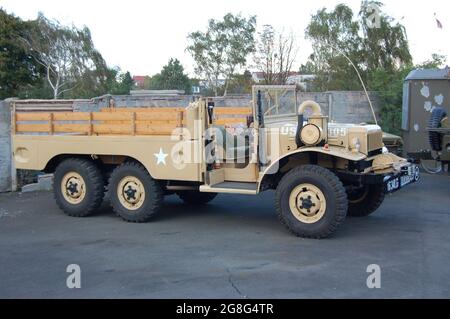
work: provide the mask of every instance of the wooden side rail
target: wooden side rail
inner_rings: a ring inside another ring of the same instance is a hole
[[[215,115],[216,119],[214,123],[218,125],[246,124],[246,117],[252,114],[252,107],[214,107]],[[119,112],[119,113],[132,111],[137,112],[147,113],[160,112],[162,113],[167,112],[173,112],[173,110],[182,111],[185,109],[181,108],[174,108],[152,107],[140,107],[138,108],[106,108],[101,110],[101,112],[108,113],[112,113]]]
[[[184,113],[184,109],[165,110],[161,112],[159,109],[151,112],[136,112],[132,111],[124,112],[59,112],[52,113],[44,112],[15,113],[14,129],[14,133],[24,134],[29,133],[40,133],[55,134],[67,133],[83,135],[171,135],[178,128],[182,128],[185,121]]]
[[[217,125],[223,125],[242,124],[246,124],[247,120],[247,116],[252,115],[252,109],[249,107],[216,107],[214,110],[215,114],[215,118],[216,118],[214,123]]]

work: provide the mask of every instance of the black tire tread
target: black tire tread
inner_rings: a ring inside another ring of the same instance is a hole
[[[441,122],[444,117],[445,119],[446,113],[445,108],[441,107],[435,107],[433,110],[429,120],[428,126],[433,129],[438,128],[441,126]],[[429,143],[433,151],[441,151],[442,149],[442,134],[441,134],[437,132],[430,131],[428,135],[429,139]]]
[[[367,200],[360,203],[355,204],[349,203],[347,215],[353,217],[364,217],[368,216],[376,211],[380,207],[383,202],[385,198],[384,186],[382,185],[370,185],[372,186],[367,195]]]
[[[339,226],[344,222],[347,214],[347,195],[344,186],[337,176],[329,170],[319,166],[313,165],[304,165],[292,169],[282,178],[277,188],[276,205],[277,214],[282,223],[286,226],[289,231],[298,237],[313,239],[321,239],[326,238],[336,231]],[[305,176],[307,175],[318,175],[325,178],[334,191],[336,196],[337,204],[335,217],[332,223],[329,224],[327,228],[320,233],[313,235],[308,235],[298,234],[284,217],[281,209],[280,196],[279,192],[283,191],[283,185],[288,183],[289,179],[299,176]]]
[[[61,162],[55,170],[55,174],[58,174],[58,168],[61,169],[62,165],[67,165],[67,163],[73,163],[75,167],[79,167],[87,171],[87,179],[89,179],[92,184],[93,188],[91,192],[92,196],[93,196],[88,203],[87,207],[83,211],[79,212],[74,212],[66,209],[64,204],[56,194],[57,191],[59,191],[60,185],[53,185],[54,193],[54,197],[57,204],[61,210],[63,210],[66,215],[73,217],[85,217],[90,215],[98,209],[102,203],[104,196],[104,185],[103,176],[100,170],[95,163],[86,159],[78,158],[68,158]]]
[[[160,211],[164,197],[164,193],[162,188],[158,182],[153,179],[145,167],[141,164],[137,162],[133,161],[129,161],[123,163],[115,168],[111,174],[109,179],[108,186],[109,197],[111,198],[111,206],[116,214],[118,216],[124,220],[131,223],[144,223],[149,221]],[[113,196],[116,196],[111,192],[116,191],[111,189],[112,180],[116,174],[119,174],[121,170],[127,169],[130,168],[135,169],[139,171],[148,178],[148,182],[150,183],[152,191],[146,193],[146,196],[152,196],[152,200],[150,200],[150,206],[146,209],[144,213],[140,214],[136,214],[133,218],[128,218],[123,215],[113,203]]]

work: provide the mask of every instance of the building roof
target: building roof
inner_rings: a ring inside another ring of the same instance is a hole
[[[131,90],[129,95],[136,96],[151,96],[149,95],[155,96],[153,95],[160,96],[171,96],[184,95],[186,91],[182,90]]]
[[[412,80],[442,80],[442,79],[446,80],[450,79],[450,69],[447,65],[447,67],[443,69],[418,69],[411,71],[405,80],[407,81]]]
[[[252,75],[255,77],[260,78],[264,78],[265,74],[266,73],[262,72],[258,71],[259,72],[252,72]],[[288,78],[289,76],[293,76],[302,75],[299,72],[291,71],[288,74]],[[274,73],[274,75],[277,75],[277,73]]]

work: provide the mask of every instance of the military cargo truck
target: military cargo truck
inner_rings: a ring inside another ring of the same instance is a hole
[[[16,167],[54,173],[54,193],[57,204],[67,215],[81,217],[93,214],[102,202],[105,192],[108,192],[113,209],[123,219],[130,222],[147,222],[160,211],[164,196],[175,193],[184,201],[193,204],[204,204],[212,200],[219,193],[255,195],[267,190],[276,190],[276,210],[280,219],[293,234],[307,238],[324,238],[332,234],[344,221],[347,216],[366,216],[374,212],[382,203],[386,193],[394,192],[419,179],[418,167],[406,160],[388,152],[382,141],[382,132],[379,126],[329,123],[328,118],[322,114],[320,105],[310,100],[297,106],[296,86],[253,86],[252,108],[216,107],[211,99],[202,96],[185,108],[106,108],[96,112],[17,112],[13,109],[13,154]]]

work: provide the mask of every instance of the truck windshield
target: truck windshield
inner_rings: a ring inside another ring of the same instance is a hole
[[[271,118],[282,117],[290,115],[294,115],[297,113],[296,90],[296,86],[253,86],[253,100],[257,102],[257,95],[259,90],[261,93],[262,109],[265,118]]]

